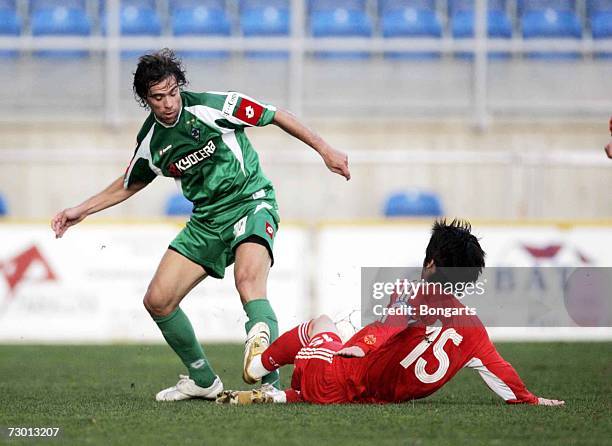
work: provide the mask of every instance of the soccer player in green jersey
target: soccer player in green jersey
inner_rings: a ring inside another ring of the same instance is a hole
[[[134,75],[134,91],[140,102],[151,111],[138,134],[135,152],[126,172],[102,191],[77,206],[63,210],[54,216],[51,226],[57,237],[62,237],[66,230],[92,214],[122,202],[146,186],[157,176],[174,177],[185,197],[193,203],[193,213],[186,226],[169,245],[144,296],[144,305],[168,343],[188,369],[188,376],[181,375],[177,384],[156,394],[157,401],[173,401],[194,398],[214,399],[223,389],[223,384],[210,365],[188,319],[179,305],[188,292],[208,276],[223,278],[226,267],[234,263],[235,284],[248,319],[245,327],[247,334],[244,365],[246,370],[253,355],[260,354],[278,335],[277,318],[266,297],[267,276],[273,263],[273,244],[279,222],[278,212],[273,185],[263,173],[256,153],[246,135],[245,128],[273,124],[310,146],[319,153],[329,170],[350,180],[347,156],[332,147],[288,112],[259,102],[238,92],[213,92],[195,93],[182,90],[186,83],[185,72],[172,51],[165,49],[159,52],[141,57]],[[273,373],[265,377],[264,382],[277,383],[278,375]],[[243,372],[244,381],[250,382],[249,375]]]

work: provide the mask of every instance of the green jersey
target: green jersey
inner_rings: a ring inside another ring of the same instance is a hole
[[[213,92],[195,93],[181,91],[182,109],[174,125],[164,125],[151,113],[138,133],[136,150],[124,177],[124,188],[136,182],[150,182],[159,175],[175,178],[186,198],[194,204],[194,214],[203,219],[211,218],[251,200],[275,200],[273,186],[261,169],[258,157],[243,129],[253,126],[264,126],[272,122],[276,111],[275,107],[263,104],[237,92]]]

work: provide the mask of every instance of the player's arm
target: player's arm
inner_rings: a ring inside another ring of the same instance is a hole
[[[291,135],[313,148],[322,158],[329,170],[342,176],[349,180],[350,178],[350,173],[348,165],[348,156],[344,153],[335,149],[328,144],[322,137],[299,121],[296,116],[285,110],[279,109],[275,112],[273,123]]]
[[[557,406],[566,404],[563,401],[538,397],[529,391],[513,367],[501,357],[491,342],[488,340],[483,345],[474,358],[472,358],[465,366],[477,370],[487,386],[508,404],[520,404],[543,405]]]
[[[56,238],[61,238],[68,228],[77,224],[83,220],[88,216],[122,202],[143,188],[149,183],[143,182],[134,182],[124,189],[124,177],[123,174],[102,191],[86,200],[82,203],[74,207],[65,209],[57,213],[53,218],[51,222],[51,228],[55,232]]]

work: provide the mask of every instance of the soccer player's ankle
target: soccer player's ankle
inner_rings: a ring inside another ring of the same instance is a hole
[[[271,372],[275,370],[275,368],[268,369],[262,362],[262,355],[256,355],[252,360],[248,368],[248,374],[252,377],[256,379],[260,379]]]
[[[212,370],[202,371],[199,370],[197,371],[190,370],[189,376],[199,387],[206,388],[210,387],[214,382],[217,377]]]

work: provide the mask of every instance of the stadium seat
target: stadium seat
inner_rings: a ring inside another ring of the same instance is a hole
[[[310,25],[311,35],[316,38],[331,37],[371,37],[373,28],[371,20],[366,12],[358,9],[353,9],[335,8],[337,9],[316,10],[311,14]],[[322,51],[315,53],[315,56],[322,58],[349,59],[360,59],[369,57],[369,53],[362,51],[344,52]]]
[[[572,11],[561,11],[550,9],[544,10],[536,10],[525,12],[522,18],[522,33],[524,39],[545,38],[580,39],[582,34],[580,22],[576,14]],[[575,52],[552,53],[548,52],[529,52],[526,57],[535,58],[558,59],[579,58],[579,53]]]
[[[429,9],[415,9],[411,7],[401,9],[392,7],[388,5],[388,9],[383,12],[381,19],[381,24],[382,34],[384,38],[392,38],[403,37],[440,38],[442,34],[442,28],[439,20],[435,12]],[[440,52],[389,52],[384,55],[390,58],[415,59],[428,59],[440,57]]]
[[[436,8],[436,4],[435,1],[429,0],[379,0],[378,5],[378,10],[380,15],[381,15],[387,12],[401,10],[409,9],[410,8],[421,11],[426,11],[424,10],[435,12]]]
[[[22,28],[22,21],[16,10],[15,4],[14,0],[0,0],[0,36],[8,37],[11,36],[19,36]],[[0,50],[0,58],[13,58],[18,56],[18,51],[14,50]]]
[[[337,9],[341,9],[359,11],[366,11],[366,0],[309,0],[308,5],[308,11],[312,12],[319,11],[333,11]]]
[[[288,36],[290,31],[290,16],[287,2],[284,7],[278,6],[267,6],[257,7],[252,0],[249,5],[244,5],[240,17],[240,24],[242,32],[245,37]],[[246,52],[247,57],[268,58],[285,58],[289,55],[287,51],[250,51]]]
[[[576,0],[517,0],[517,11],[520,16],[531,11],[544,11],[548,9],[552,9],[558,11],[576,11]]]
[[[160,36],[162,31],[161,22],[160,17],[156,9],[151,7],[151,1],[147,0],[122,0],[120,8],[120,33],[124,36]],[[138,50],[124,50],[120,53],[122,58],[134,58],[140,56],[144,50],[148,50],[148,48],[143,48]],[[103,9],[102,34],[106,36],[108,15]]]
[[[194,8],[183,8],[177,9],[172,13],[171,26],[173,35],[178,36],[229,36],[231,33],[231,25],[229,19],[225,10],[215,7],[209,8],[205,6],[198,6]],[[212,50],[208,51],[192,50],[187,51],[180,51],[179,54],[184,57],[213,58],[223,58],[228,57],[230,53],[224,50]]]
[[[612,39],[612,0],[589,0],[587,3],[587,14],[590,19],[591,30],[593,39],[597,40],[604,39]],[[612,52],[595,52],[594,56],[598,58],[612,58]]]
[[[30,11],[35,11],[43,9],[53,9],[59,7],[64,7],[68,9],[77,9],[86,10],[86,0],[31,0],[30,7]]]
[[[512,25],[508,16],[503,10],[490,10],[487,14],[487,29],[488,37],[499,39],[510,39],[512,36]],[[473,38],[475,31],[475,12],[472,10],[463,10],[455,13],[452,17],[451,31],[453,38],[459,39],[468,38]],[[489,52],[488,57],[492,59],[507,58],[512,55],[507,52]],[[469,59],[473,58],[473,52],[458,52],[457,56],[461,58],[465,58]]]
[[[165,208],[165,216],[178,216],[191,215],[193,208],[193,204],[188,200],[181,193],[177,193],[170,196],[167,200]]]
[[[36,10],[31,13],[31,30],[33,36],[89,36],[91,33],[91,22],[84,9],[61,7],[45,8]],[[35,52],[35,55],[42,57],[71,57],[76,58],[85,57],[90,53],[86,50],[41,50]]]
[[[226,10],[226,5],[225,0],[169,0],[169,7],[171,14],[180,9],[187,10],[193,10],[199,7],[204,7],[209,10]]]
[[[438,195],[434,193],[425,191],[417,191],[412,191],[395,193],[389,196],[385,204],[384,215],[388,217],[403,216],[439,216],[443,215],[442,207],[440,199]]]
[[[8,209],[6,201],[3,195],[1,193],[0,195],[0,216],[6,216],[8,213]]]

